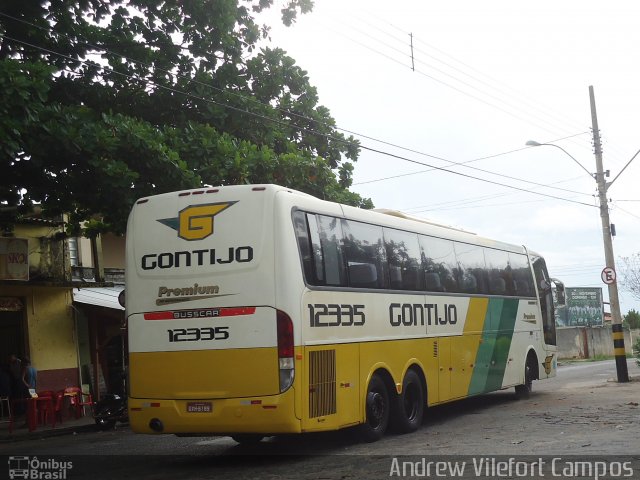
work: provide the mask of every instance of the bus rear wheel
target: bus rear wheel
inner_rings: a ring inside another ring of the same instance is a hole
[[[371,379],[367,390],[366,401],[366,414],[365,423],[360,426],[360,436],[366,442],[373,442],[381,439],[384,435],[388,427],[390,414],[390,408],[389,395],[386,384],[378,374],[374,374]]]
[[[421,425],[423,417],[425,404],[424,391],[421,379],[417,373],[413,370],[408,370],[403,381],[402,393],[396,397],[393,413],[393,420],[392,425],[394,429],[400,433],[408,433],[416,431]]]

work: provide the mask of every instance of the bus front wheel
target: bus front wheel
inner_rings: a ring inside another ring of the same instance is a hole
[[[264,437],[263,435],[255,434],[239,434],[231,436],[233,440],[242,445],[251,445],[259,443]]]
[[[389,394],[385,383],[379,375],[374,374],[369,383],[366,398],[366,414],[365,423],[360,426],[360,433],[363,440],[367,442],[373,442],[381,439],[384,435],[388,427],[390,412]]]
[[[525,367],[524,383],[521,385],[517,385],[515,388],[516,397],[519,399],[525,399],[529,398],[532,390],[533,378],[533,369],[530,358],[528,358]]]
[[[420,377],[414,370],[408,370],[403,381],[402,393],[396,397],[393,413],[393,428],[400,433],[408,433],[416,431],[420,427],[423,418],[425,403],[424,391]]]

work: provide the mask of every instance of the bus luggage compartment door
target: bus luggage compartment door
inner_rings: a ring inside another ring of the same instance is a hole
[[[134,398],[185,399],[232,398],[271,395],[279,394],[279,373],[277,343],[276,311],[268,307],[226,308],[215,317],[176,319],[176,312],[157,312],[133,315],[129,318],[130,342],[130,396]]]

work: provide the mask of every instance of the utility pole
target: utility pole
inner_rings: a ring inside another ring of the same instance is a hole
[[[412,71],[415,71],[414,58],[413,38],[413,34],[411,33],[410,33],[410,41],[411,55],[412,67]]]
[[[615,272],[615,262],[613,249],[607,197],[607,192],[609,185],[606,181],[603,166],[601,145],[596,110],[593,86],[589,86],[590,103],[592,120],[593,139],[597,170],[596,177],[599,199],[606,267]],[[617,284],[617,279],[614,278],[613,282],[608,284],[610,307],[612,318],[612,332],[618,382],[629,382],[624,339]]]

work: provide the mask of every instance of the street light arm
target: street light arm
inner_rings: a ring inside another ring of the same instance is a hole
[[[629,165],[636,157],[640,152],[640,150],[638,150],[629,161],[616,176],[612,181],[607,184],[607,190],[615,181],[624,171]]]
[[[526,146],[552,146],[557,148],[561,150],[573,160],[592,178],[594,177],[593,173],[592,173],[586,168],[575,158],[568,152],[563,148],[558,145],[550,143],[541,143],[531,140],[526,142]]]

